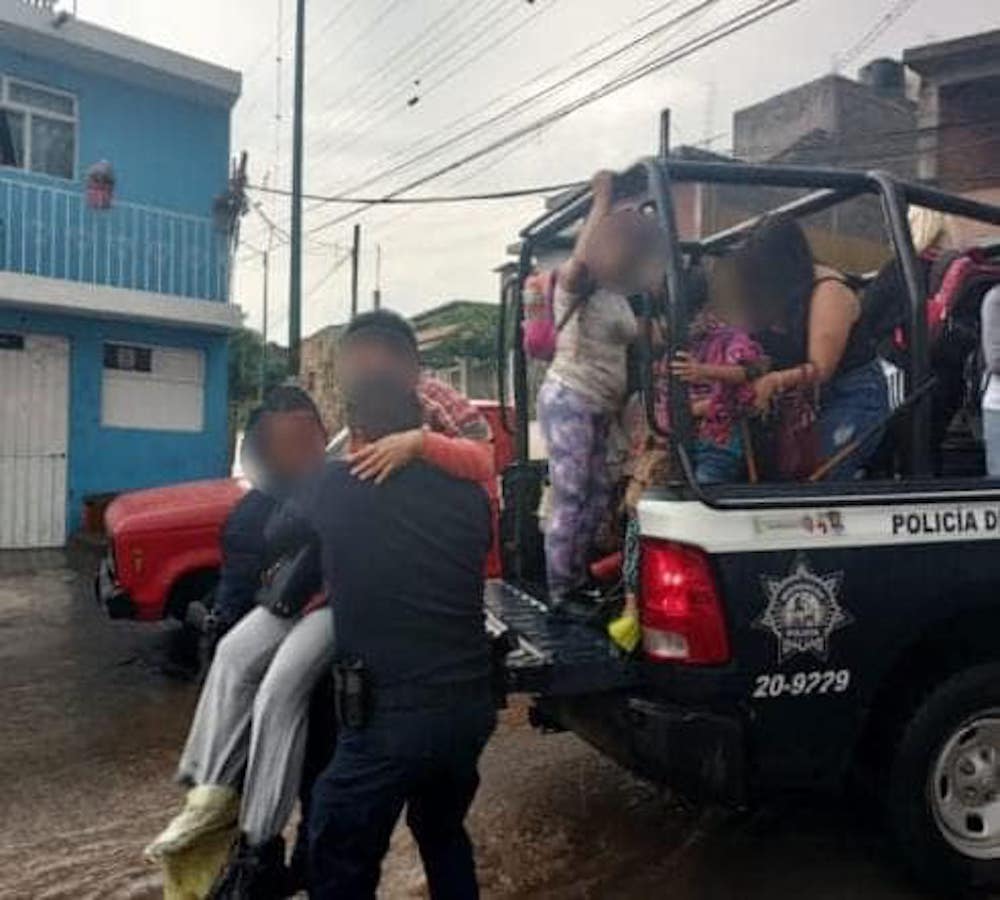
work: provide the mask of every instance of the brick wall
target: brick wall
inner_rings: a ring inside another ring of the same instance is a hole
[[[343,424],[343,399],[338,385],[336,361],[341,328],[328,327],[302,340],[300,363],[300,383],[309,392],[316,402],[324,422],[331,435],[340,430]]]

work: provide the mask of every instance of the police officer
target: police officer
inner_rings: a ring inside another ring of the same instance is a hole
[[[404,806],[426,870],[432,898],[475,898],[478,894],[472,848],[463,822],[478,786],[477,760],[496,723],[490,684],[490,656],[483,615],[483,568],[490,541],[491,518],[485,490],[472,482],[458,480],[421,461],[411,462],[380,485],[352,477],[348,464],[335,461],[273,520],[267,536],[273,552],[300,543],[307,527],[320,537],[324,577],[333,600],[339,733],[336,755],[315,786],[310,821],[310,898],[375,898],[382,858]],[[347,418],[354,449],[389,434],[420,427],[421,409],[415,394],[395,381],[372,376],[355,383],[347,399]]]

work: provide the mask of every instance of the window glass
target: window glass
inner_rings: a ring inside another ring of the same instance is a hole
[[[19,167],[24,167],[25,132],[24,128],[25,114],[9,110],[0,110],[0,165]]]
[[[73,97],[51,91],[11,79],[8,84],[8,98],[9,102],[20,104],[70,117],[75,116],[75,102]]]
[[[12,78],[6,78],[4,99],[9,108],[0,108],[0,165],[11,166],[70,180],[75,177],[76,137],[76,106],[74,97],[22,82]]]
[[[151,360],[152,352],[150,348],[121,344],[104,344],[104,364],[105,368],[123,371],[129,371],[152,372]]]
[[[101,401],[101,424],[105,427],[195,432],[204,428],[204,408],[205,362],[203,352],[194,349],[165,347],[143,347],[129,344],[107,343],[104,347],[104,364]]]
[[[69,179],[73,177],[75,148],[74,133],[75,127],[74,123],[49,118],[36,114],[31,115],[31,170],[55,176]]]

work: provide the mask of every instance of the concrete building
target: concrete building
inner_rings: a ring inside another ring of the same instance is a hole
[[[49,3],[0,0],[0,441],[0,547],[60,545],[79,524],[85,502],[96,495],[222,474],[226,473],[227,333],[240,323],[239,311],[229,302],[228,223],[213,216],[214,200],[227,191],[231,109],[240,92],[240,75],[54,12]]]
[[[863,68],[857,81],[838,75],[831,74],[771,97],[757,104],[737,111],[733,117],[735,157],[753,162],[778,162],[858,168],[883,168],[910,179],[916,172],[915,150],[916,105],[907,97],[905,75],[901,62],[879,58]]]
[[[920,76],[919,101],[918,176],[948,190],[956,191],[1000,204],[1000,29],[959,39],[915,47],[905,51],[903,58],[907,66]]]
[[[331,325],[323,328],[302,340],[300,352],[300,384],[311,394],[317,405],[324,423],[331,434],[339,430],[343,423],[343,398],[339,387],[337,365],[338,347],[344,325]]]

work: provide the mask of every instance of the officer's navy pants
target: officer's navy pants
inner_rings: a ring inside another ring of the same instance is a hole
[[[478,893],[472,847],[463,823],[478,786],[478,758],[497,722],[492,698],[485,694],[482,699],[467,700],[433,708],[381,710],[363,729],[341,728],[334,757],[314,787],[310,817],[310,898],[337,900],[372,900],[376,895],[381,865],[395,825],[405,804],[408,824],[420,849],[432,900],[476,900]]]

